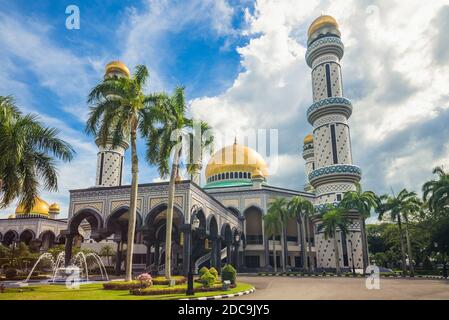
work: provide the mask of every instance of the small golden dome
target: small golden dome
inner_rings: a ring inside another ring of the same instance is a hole
[[[310,26],[308,30],[308,37],[310,38],[312,34],[316,32],[319,29],[326,26],[332,26],[336,28],[338,31],[339,26],[336,20],[336,19],[331,16],[327,15],[322,15],[314,20]]]
[[[251,177],[254,178],[264,178],[264,176],[262,172],[259,168],[257,168],[252,172]]]
[[[309,134],[305,136],[304,140],[304,144],[314,143],[313,142],[313,135],[311,134]]]
[[[123,73],[128,77],[130,77],[130,72],[128,68],[123,62],[119,61],[110,61],[106,66],[105,70],[105,74],[107,74],[111,72],[119,72]]]
[[[13,219],[16,217],[14,216],[16,215],[12,214],[8,216],[8,219]]]
[[[254,150],[246,146],[235,143],[233,145],[225,147],[215,153],[211,158],[206,168],[206,179],[216,174],[230,172],[247,172],[251,173],[257,169],[260,170],[264,177],[269,175],[267,164],[260,154],[259,154]]]
[[[181,182],[182,180],[180,175],[178,174],[175,179],[176,182]]]
[[[34,206],[32,208],[29,213],[26,213],[23,205],[20,204],[16,209],[15,214],[18,215],[29,214],[48,215],[49,213],[49,204],[45,201],[39,197],[36,197]]]
[[[60,205],[58,203],[55,203],[51,204],[49,208],[49,212],[56,214],[60,213]]]

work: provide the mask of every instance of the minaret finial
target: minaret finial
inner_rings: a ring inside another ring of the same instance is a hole
[[[235,136],[234,143],[235,146],[237,143],[237,136]]]

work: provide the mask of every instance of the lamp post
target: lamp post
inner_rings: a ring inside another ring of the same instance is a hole
[[[352,272],[355,277],[355,267],[353,255],[353,247],[352,240],[348,240],[349,244],[350,242],[351,248],[351,254],[352,268]]]
[[[234,237],[235,247],[236,252],[235,253],[236,260],[235,262],[235,266],[238,273],[239,265],[239,251],[238,253],[239,247],[240,237],[239,233],[235,233]]]
[[[193,284],[193,251],[192,244],[193,232],[198,229],[200,222],[198,218],[195,213],[193,213],[191,218],[190,231],[191,233],[189,239],[189,265],[188,280],[188,284],[186,294],[187,295],[189,296],[194,295]]]
[[[11,259],[10,263],[11,267],[13,267],[15,255],[16,243],[17,242],[13,240],[11,244]]]

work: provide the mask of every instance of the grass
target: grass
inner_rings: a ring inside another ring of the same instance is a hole
[[[80,285],[79,289],[69,289],[62,285],[51,285],[33,286],[21,288],[8,288],[5,293],[0,293],[0,300],[168,300],[186,298],[185,294],[154,295],[148,296],[138,296],[130,294],[128,290],[104,290],[101,283],[95,284],[86,284]],[[252,288],[252,285],[245,283],[238,283],[235,288],[225,291],[216,291],[212,292],[196,293],[193,297],[198,297],[213,296],[223,294],[229,294],[248,290]],[[168,286],[159,286],[165,288]]]

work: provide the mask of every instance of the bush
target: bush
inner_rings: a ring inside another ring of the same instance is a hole
[[[145,288],[151,285],[150,284],[150,283],[138,281],[139,280],[134,280],[132,281],[113,281],[105,283],[103,283],[103,289],[108,290],[129,290]]]
[[[203,266],[205,267],[202,267],[199,271],[199,276],[201,277],[205,272],[209,271],[207,267]]]
[[[210,273],[215,276],[216,279],[218,279],[218,271],[213,267],[212,266],[209,270]]]
[[[18,273],[18,270],[14,268],[8,268],[7,270],[6,268],[5,275],[6,279],[11,279],[17,277]]]
[[[216,278],[211,272],[207,271],[200,277],[201,284],[202,282],[205,287],[212,287],[215,283]]]
[[[221,273],[222,281],[230,280],[231,284],[235,284],[236,282],[236,275],[237,273],[235,269],[232,265],[228,264],[226,264],[222,269],[222,275]]]
[[[153,286],[154,285],[168,285],[169,283],[169,282],[166,278],[162,276],[163,277],[156,277],[152,279]],[[171,278],[176,281],[175,282],[176,285],[185,283],[188,280],[183,276],[175,276]]]

